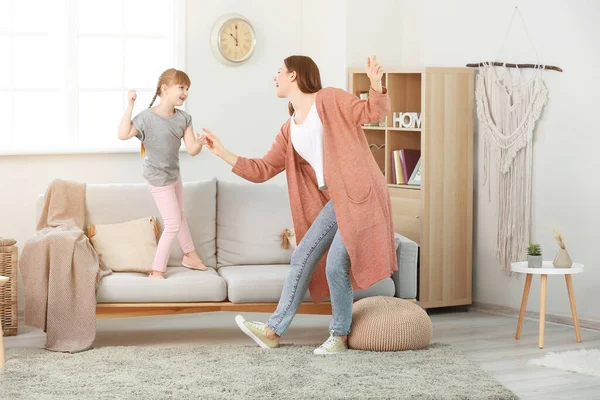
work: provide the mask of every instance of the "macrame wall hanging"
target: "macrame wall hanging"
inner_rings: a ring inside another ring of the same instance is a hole
[[[510,269],[510,264],[523,258],[530,240],[531,229],[532,185],[532,141],[536,124],[548,99],[548,92],[543,79],[543,72],[548,69],[562,72],[561,68],[541,64],[526,28],[520,10],[515,6],[501,49],[501,55],[514,18],[518,14],[538,60],[537,64],[512,64],[499,61],[474,63],[466,66],[479,68],[476,80],[475,91],[477,114],[484,150],[484,160],[483,164],[484,184],[488,186],[488,200],[492,200],[492,182],[498,185],[495,189],[498,199],[498,227],[496,243],[496,253],[498,260],[507,273]],[[534,68],[532,76],[524,80],[521,76],[520,68]],[[509,68],[517,68],[516,78],[510,73]],[[497,181],[490,179],[493,175]]]

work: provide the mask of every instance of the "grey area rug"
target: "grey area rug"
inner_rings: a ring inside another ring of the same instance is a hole
[[[0,371],[0,399],[228,399],[481,399],[518,399],[515,395],[459,352],[446,345],[433,344],[423,349],[413,351],[378,353],[351,350],[335,356],[316,356],[312,354],[314,347],[287,345],[275,350],[267,351],[254,346],[233,345],[157,347],[105,347],[74,354],[56,353],[41,349],[12,349],[7,351],[7,364]]]

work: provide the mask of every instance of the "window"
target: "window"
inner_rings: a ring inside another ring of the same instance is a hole
[[[123,141],[117,140],[117,128],[126,106],[126,92],[134,88],[138,94],[133,116],[149,106],[158,77],[163,70],[173,67],[183,68],[184,0],[0,0],[0,110],[0,154],[108,152],[119,151],[135,151],[140,148],[137,140]]]

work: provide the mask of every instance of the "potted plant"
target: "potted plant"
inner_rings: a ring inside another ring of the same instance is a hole
[[[542,258],[541,245],[532,243],[527,247],[527,252],[528,268],[542,268]]]

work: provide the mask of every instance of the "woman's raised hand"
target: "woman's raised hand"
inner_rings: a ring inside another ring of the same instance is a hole
[[[382,88],[383,67],[378,63],[376,56],[372,56],[367,59],[366,67],[367,73],[368,78],[370,79],[372,88],[377,91],[381,93],[383,89]]]

